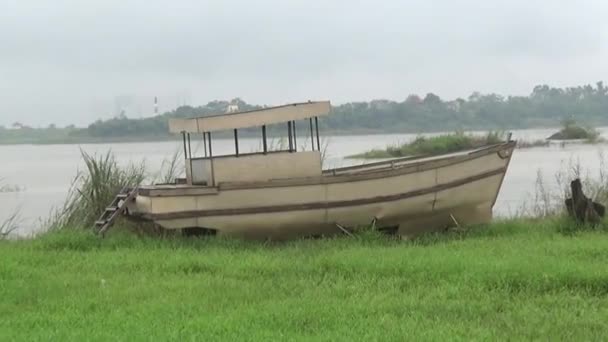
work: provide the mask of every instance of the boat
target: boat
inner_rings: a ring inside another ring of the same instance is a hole
[[[149,220],[166,229],[177,229],[189,234],[221,235],[255,239],[286,239],[350,233],[358,227],[370,226],[404,236],[411,236],[425,232],[440,231],[456,225],[469,225],[487,223],[492,219],[492,211],[509,165],[516,142],[511,140],[463,152],[427,157],[399,158],[353,166],[322,170],[322,145],[319,136],[319,118],[330,115],[330,101],[309,101],[247,111],[184,119],[170,119],[169,132],[181,134],[185,158],[185,177],[172,183],[141,186],[126,207],[127,214],[133,218]],[[239,130],[260,129],[263,148],[258,153],[242,153],[239,149]],[[214,155],[212,134],[225,130],[234,137],[234,153],[227,155]],[[286,127],[288,144],[284,149],[276,151],[269,150],[267,129],[270,125]],[[197,155],[192,154],[191,135],[201,136],[204,150]],[[306,131],[307,148],[298,147],[296,123]]]

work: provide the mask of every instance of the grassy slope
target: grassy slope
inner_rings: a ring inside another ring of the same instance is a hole
[[[359,339],[394,340],[413,339],[532,339],[598,340],[606,336],[608,311],[608,235],[590,232],[569,237],[558,234],[550,223],[531,224],[511,222],[494,224],[491,228],[461,236],[443,236],[435,240],[428,238],[415,243],[394,241],[368,234],[359,239],[351,238],[300,241],[275,245],[224,240],[164,240],[140,239],[116,231],[103,241],[86,233],[63,232],[50,234],[31,241],[0,242],[0,315],[0,340],[99,340],[234,339],[245,340],[296,339],[348,340]]]

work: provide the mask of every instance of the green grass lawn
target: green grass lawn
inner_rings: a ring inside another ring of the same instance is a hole
[[[568,236],[558,233],[552,220],[536,223],[511,221],[461,234],[430,236],[413,241],[400,241],[368,233],[357,236],[283,243],[264,243],[217,239],[166,239],[140,238],[115,229],[104,241],[86,232],[66,231],[48,234],[32,240],[0,242],[0,340],[233,340],[396,340],[512,339],[575,340],[600,340],[608,336],[608,235],[600,232],[586,232]]]

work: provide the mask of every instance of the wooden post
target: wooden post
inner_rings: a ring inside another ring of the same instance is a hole
[[[600,223],[605,214],[605,207],[598,203],[594,202],[584,194],[581,181],[577,178],[571,182],[571,187],[572,197],[565,200],[567,210],[570,216],[580,223],[589,223],[595,225]]]

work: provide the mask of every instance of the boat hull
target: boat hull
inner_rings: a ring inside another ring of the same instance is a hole
[[[336,234],[347,228],[369,225],[373,222],[376,227],[393,227],[399,234],[408,235],[445,229],[450,226],[486,223],[492,219],[492,210],[509,164],[515,143],[509,142],[459,154],[419,159],[400,159],[326,171],[319,177],[284,179],[262,182],[221,183],[218,187],[190,186],[157,186],[142,188],[134,203],[129,204],[129,214],[152,220],[166,229],[204,228],[217,234],[252,238],[286,239],[302,236]]]

